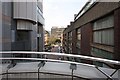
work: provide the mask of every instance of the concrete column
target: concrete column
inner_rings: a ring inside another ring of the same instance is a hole
[[[38,27],[39,31],[38,35],[40,35],[38,40],[39,42],[38,46],[39,46],[38,52],[39,50],[40,52],[43,51],[44,47],[44,29],[42,25],[37,26],[39,27],[39,29]]]

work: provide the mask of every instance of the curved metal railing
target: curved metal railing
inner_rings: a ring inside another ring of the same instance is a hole
[[[53,52],[55,53],[51,52],[38,52],[24,51],[4,51],[0,52],[0,54],[10,54],[14,56],[10,57],[1,57],[0,59],[3,60],[26,60],[39,61],[46,62],[47,61],[48,62],[67,63],[71,65],[70,68],[71,70],[72,68],[72,77],[74,75],[73,72],[73,70],[76,70],[76,65],[82,65],[90,67],[93,67],[90,69],[94,69],[92,68],[96,69],[101,73],[109,79],[112,80],[114,79],[112,78],[113,74],[115,74],[119,69],[120,68],[115,69],[111,69],[113,70],[112,75],[111,75],[110,75],[102,70],[101,71],[101,67],[100,69],[99,67],[95,65],[91,65],[78,62],[72,61],[63,60],[51,59],[48,58],[47,60],[46,57],[40,58],[35,57],[29,58],[31,57],[26,58],[22,57],[24,58],[18,56],[16,57],[13,55],[18,54],[31,54],[42,55],[46,56],[45,55],[47,56],[50,55],[54,56],[65,57],[78,58],[86,60],[95,61],[106,63],[114,65],[116,65],[120,66],[120,61],[111,60],[100,58],[93,57],[80,55],[67,54],[63,53],[57,53]],[[39,74],[39,69],[42,67],[44,63],[41,64],[39,65],[38,72]],[[11,66],[14,67],[14,65]],[[41,65],[42,65],[41,67],[40,65]],[[109,69],[108,71],[110,71]]]
[[[46,55],[53,55],[58,56],[69,57],[78,58],[86,60],[96,61],[110,64],[119,65],[120,65],[120,61],[118,61],[106,59],[93,57],[80,55],[69,54],[61,53],[47,52],[38,52],[24,51],[4,51],[0,52],[0,54],[33,54]],[[22,58],[24,59],[28,59],[31,60],[29,59],[36,60],[40,60],[36,58]],[[0,59],[7,59],[7,58],[3,58],[1,57]],[[8,58],[10,59],[16,59],[18,58]],[[43,59],[46,60],[50,60],[48,59]],[[19,59],[23,59],[21,58],[20,58]]]

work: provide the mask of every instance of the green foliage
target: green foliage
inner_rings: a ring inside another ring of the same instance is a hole
[[[60,39],[56,39],[55,42],[56,43],[61,43],[61,40]]]
[[[49,39],[49,43],[47,44],[55,44],[56,38],[52,37]]]
[[[61,43],[61,40],[54,37],[51,37],[49,40],[48,45],[57,44],[57,43]]]

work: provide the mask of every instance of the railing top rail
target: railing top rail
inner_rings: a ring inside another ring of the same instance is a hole
[[[73,57],[87,60],[95,61],[102,62],[110,64],[120,65],[120,61],[118,61],[106,59],[93,57],[80,55],[69,54],[61,53],[47,52],[39,52],[25,51],[3,51],[1,52],[0,53],[0,54],[4,54],[8,53],[15,54],[35,54],[48,55],[53,55],[60,56],[69,57]]]
[[[38,61],[42,61],[55,62],[65,63],[72,64],[81,65],[81,64],[85,66],[94,67],[96,66],[94,65],[92,65],[80,63],[76,62],[68,61],[60,60],[48,59],[36,58],[0,58],[0,59],[9,60],[31,60]]]

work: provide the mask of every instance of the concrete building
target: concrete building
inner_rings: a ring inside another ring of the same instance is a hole
[[[67,53],[74,54],[78,54],[97,57],[103,58],[116,60],[120,61],[120,42],[119,38],[120,32],[120,2],[88,2],[76,16],[74,21],[69,25],[68,26],[64,31],[63,37],[64,36],[63,42],[64,50]],[[101,66],[108,67],[113,67],[113,65],[106,64],[95,62],[92,63]],[[86,62],[88,62],[87,60]]]
[[[58,39],[62,40],[61,41],[61,44],[63,40],[63,32],[65,28],[60,28],[56,26],[55,26],[51,28],[51,37]],[[62,43],[61,45],[62,47]]]
[[[23,2],[1,2],[0,0],[0,11],[1,9],[0,13],[2,22],[0,22],[1,26],[0,25],[1,30],[0,37],[0,50],[3,51],[42,51],[44,47],[44,25],[43,10],[43,6],[42,8],[43,1],[41,0],[34,0],[34,2],[25,1]],[[8,54],[6,55],[3,54],[3,56],[8,56]]]
[[[52,27],[51,30],[51,36],[53,36],[58,39],[61,39],[62,36],[60,35],[62,35],[65,28]]]

